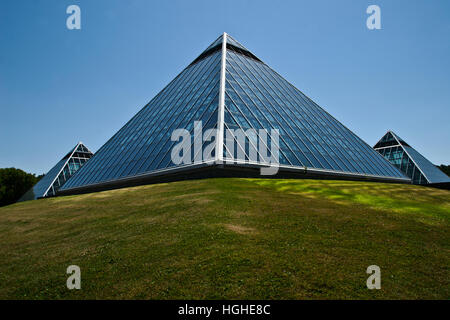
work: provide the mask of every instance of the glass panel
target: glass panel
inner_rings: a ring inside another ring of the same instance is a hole
[[[205,124],[218,105],[218,91],[220,79],[220,69],[221,53],[217,52],[189,66],[160,93],[108,141],[86,165],[71,179],[64,185],[63,189],[112,180],[162,168],[168,166],[167,157],[174,143],[170,140],[172,131],[179,128],[184,128],[189,130],[195,120],[205,119]]]

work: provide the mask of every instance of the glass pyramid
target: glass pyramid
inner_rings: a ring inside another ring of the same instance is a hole
[[[392,131],[388,131],[373,148],[377,151],[398,168],[406,175],[411,178],[414,184],[450,183],[450,178],[423,156]]]
[[[68,153],[39,181],[18,200],[18,202],[22,201],[33,200],[40,198],[51,196],[54,196],[61,186],[80,168],[92,157],[93,153],[80,142]]]
[[[192,164],[177,165],[172,162],[171,151],[177,142],[170,139],[174,129],[183,128],[194,134],[194,121],[202,121],[204,133],[207,129],[217,129],[217,139],[213,135],[210,140],[217,142],[212,154],[217,161],[235,157],[237,152],[244,152],[247,159],[252,142],[247,140],[245,146],[238,146],[231,152],[224,143],[226,129],[278,129],[280,134],[279,141],[279,156],[280,170],[285,169],[311,173],[407,182],[408,178],[353,133],[278,74],[232,37],[225,33],[217,39],[112,137],[101,147],[88,164],[78,171],[59,191],[64,194],[86,190],[94,190],[113,184],[131,185],[134,181],[189,169],[208,164],[203,160],[196,161],[196,155],[191,151]],[[203,152],[207,143],[202,143]],[[258,161],[264,158],[258,154]],[[228,162],[220,167],[230,166]]]

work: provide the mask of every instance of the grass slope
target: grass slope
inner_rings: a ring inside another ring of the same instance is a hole
[[[450,259],[449,244],[450,192],[418,186],[342,181],[240,179],[210,179],[144,186],[76,196],[71,196],[20,203],[0,208],[0,299],[101,299],[105,298],[196,299],[237,298],[248,299],[371,298],[391,299],[404,298],[450,299],[449,271]],[[67,290],[66,285],[66,268],[73,264],[80,266],[82,275],[81,290]],[[366,267],[376,264],[381,268],[381,290],[367,290],[366,285]]]

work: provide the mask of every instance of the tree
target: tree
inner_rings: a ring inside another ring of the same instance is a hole
[[[22,170],[14,168],[0,168],[0,206],[3,206],[14,203],[33,186],[38,182],[43,175],[38,177],[34,174],[27,173]]]
[[[450,165],[446,165],[442,164],[439,166],[437,166],[440,170],[444,172],[447,176],[450,176]]]

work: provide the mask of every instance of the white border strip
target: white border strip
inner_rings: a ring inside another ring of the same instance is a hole
[[[223,33],[222,48],[221,68],[220,83],[219,101],[218,112],[218,126],[216,150],[216,157],[217,163],[222,163],[223,161],[224,132],[224,116],[225,94],[225,88],[226,66],[226,53],[227,33],[225,32]]]

